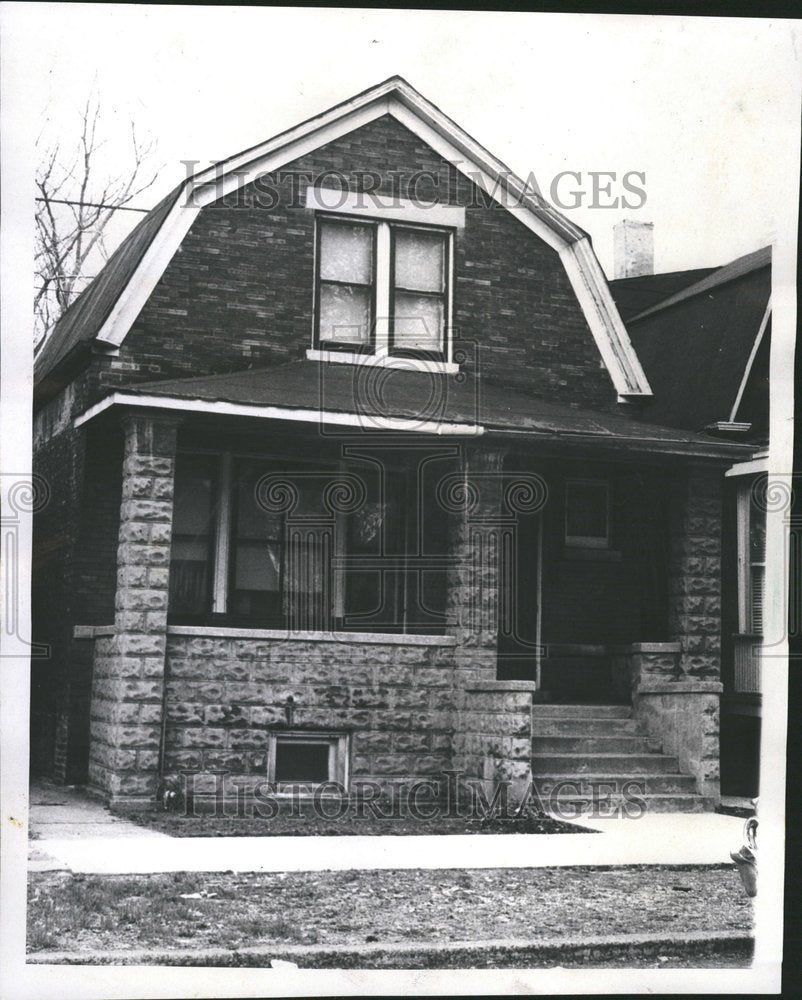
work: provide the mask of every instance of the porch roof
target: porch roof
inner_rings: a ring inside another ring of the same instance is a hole
[[[322,423],[345,423],[368,430],[383,429],[388,421],[392,429],[468,436],[489,433],[514,433],[537,439],[558,439],[567,443],[627,446],[644,451],[737,459],[752,449],[739,444],[631,419],[617,414],[588,410],[533,398],[497,385],[489,385],[465,373],[456,375],[369,365],[350,365],[299,360],[274,367],[123,386],[76,419],[80,424],[112,405],[146,406],[175,411],[290,420],[316,420]]]

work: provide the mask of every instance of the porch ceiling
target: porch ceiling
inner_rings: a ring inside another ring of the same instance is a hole
[[[532,398],[499,386],[489,385],[467,374],[451,375],[399,369],[330,364],[301,360],[274,367],[124,386],[76,419],[80,424],[112,405],[154,406],[171,410],[281,419],[310,419],[310,413],[321,422],[349,423],[375,430],[382,421],[410,422],[409,430],[456,434],[512,433],[568,442],[625,445],[641,450],[737,460],[753,449],[747,446],[601,412],[588,410]]]

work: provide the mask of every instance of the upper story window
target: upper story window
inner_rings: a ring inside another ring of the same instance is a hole
[[[368,193],[308,187],[305,206],[315,212],[316,224],[314,345],[307,355],[310,359],[389,366],[420,367],[441,372],[457,372],[450,335],[454,288],[453,269],[455,236],[465,227],[465,208],[449,204],[429,203]]]
[[[610,540],[610,512],[609,483],[604,480],[573,479],[565,482],[565,545],[592,548],[608,548]]]
[[[421,351],[438,358],[444,357],[447,310],[447,276],[448,238],[446,233],[390,226],[392,269],[390,346],[393,353],[416,352]]]
[[[451,233],[441,229],[378,221],[356,222],[350,219],[318,217],[317,235],[316,346],[320,350],[420,358],[438,361],[448,360],[450,346],[447,341]]]
[[[329,349],[361,351],[370,347],[374,341],[376,229],[371,225],[328,220],[318,222],[318,275],[317,300],[318,343]]]

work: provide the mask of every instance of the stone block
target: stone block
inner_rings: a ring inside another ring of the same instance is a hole
[[[126,499],[138,498],[153,499],[154,481],[153,477],[138,475],[129,475],[123,477],[122,486],[122,497]]]
[[[404,709],[427,708],[429,701],[429,689],[425,688],[407,688],[397,687],[392,690],[392,703],[395,707]]]
[[[158,726],[138,725],[134,726],[116,727],[113,740],[115,747],[124,748],[158,749],[160,738],[160,730]]]
[[[201,728],[196,728],[180,726],[169,726],[167,732],[168,742],[171,748],[186,749],[222,749],[226,748],[227,736],[226,729],[205,726]]]
[[[399,712],[395,711],[389,712],[381,711],[377,711],[374,716],[374,728],[381,730],[401,730],[410,729],[412,725],[412,715],[408,712]]]
[[[249,749],[264,750],[267,744],[267,734],[261,730],[237,728],[232,728],[227,731],[226,747],[231,750],[245,750]]]
[[[428,751],[431,746],[431,738],[428,733],[414,732],[396,732],[393,737],[393,747],[396,752]],[[386,734],[374,734],[383,736]]]
[[[128,522],[155,522],[170,523],[172,515],[172,504],[165,501],[159,501],[147,499],[123,499],[121,506],[121,521]]]
[[[353,745],[355,753],[359,754],[380,753],[387,753],[391,747],[391,735],[386,732],[356,732],[353,738]],[[396,740],[400,738],[410,738],[410,744],[423,737],[418,737],[414,734],[396,733]],[[416,748],[411,745],[398,746],[398,750],[408,750]]]
[[[122,700],[135,702],[148,701],[156,701],[161,702],[162,692],[162,685],[156,681],[144,680],[125,680],[120,682],[120,696]]]

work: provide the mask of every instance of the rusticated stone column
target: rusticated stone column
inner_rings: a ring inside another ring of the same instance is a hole
[[[476,446],[465,449],[460,471],[445,483],[440,497],[450,514],[450,550],[456,561],[455,567],[449,571],[447,617],[454,623],[453,630],[457,643],[454,653],[456,687],[464,689],[473,681],[495,681],[496,675],[501,556],[504,536],[510,532],[509,518],[504,517],[502,507],[504,490],[503,477],[504,449]]]
[[[669,593],[669,626],[672,637],[681,644],[680,671],[685,676],[718,681],[720,674],[721,629],[721,533],[723,470],[718,466],[690,466],[684,481],[678,482],[672,509]]]
[[[177,418],[134,412],[124,417],[125,443],[118,551],[114,635],[96,639],[91,718],[90,784],[111,801],[139,805],[152,801],[157,789],[163,705],[170,551],[172,524]]]
[[[645,721],[650,735],[660,740],[664,752],[678,756],[681,771],[696,776],[698,789],[712,807],[719,801],[719,728],[721,617],[721,500],[723,472],[719,466],[691,466],[683,479],[678,480],[672,498],[669,580],[669,626],[673,642],[635,644],[630,651],[633,703],[636,716]]]

